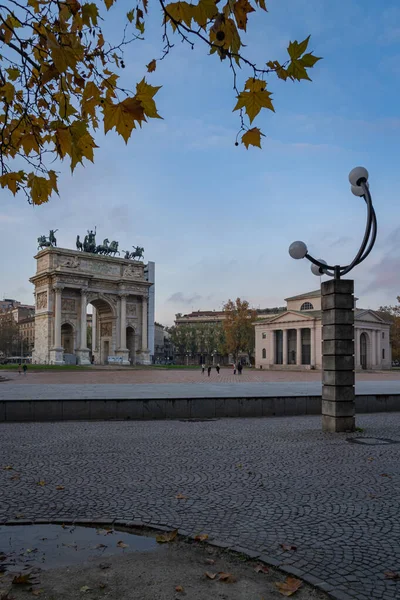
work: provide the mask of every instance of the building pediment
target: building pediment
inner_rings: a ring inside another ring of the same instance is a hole
[[[288,310],[283,313],[272,318],[267,321],[268,324],[276,324],[289,322],[293,322],[295,321],[300,322],[312,320],[318,318],[316,314],[317,311],[306,311],[302,312],[298,311]]]
[[[386,323],[386,321],[376,313],[374,311],[367,309],[363,310],[361,309],[356,311],[355,320],[358,321],[365,321],[375,323]]]

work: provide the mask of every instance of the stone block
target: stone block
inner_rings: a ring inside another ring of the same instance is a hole
[[[139,399],[133,400],[116,400],[116,418],[121,419],[143,419],[143,400]]]
[[[239,401],[239,417],[262,417],[262,398],[240,398]]]
[[[219,404],[220,400],[217,401],[216,406],[216,417],[239,417],[240,411],[240,406],[238,398],[226,398],[221,400],[223,404],[221,405]]]
[[[116,400],[89,400],[90,416],[91,419],[115,419],[117,415],[117,411]]]
[[[86,420],[90,419],[90,400],[63,400],[63,420]]]
[[[322,350],[323,356],[330,355],[342,355],[354,356],[354,340],[327,340],[322,342]]]
[[[322,390],[322,400],[341,401],[354,401],[355,395],[355,390],[354,386],[335,386],[323,385]]]
[[[354,325],[324,325],[322,328],[322,340],[354,340]]]
[[[326,281],[321,284],[321,295],[323,296],[331,294],[354,294],[354,280],[334,279],[330,280]]]
[[[386,396],[386,410],[390,412],[395,412],[400,411],[400,395],[395,395],[391,394]]]
[[[23,401],[13,400],[6,403],[6,409],[5,420],[8,422],[12,422],[33,421],[33,401]]]
[[[355,403],[351,401],[345,402],[340,401],[336,401],[322,400],[322,415],[325,415],[337,417],[351,417],[355,415]]]
[[[327,385],[340,386],[347,386],[355,384],[355,375],[354,371],[346,370],[348,371],[332,370],[323,370],[322,380],[323,384]]]
[[[169,400],[165,399],[161,399],[149,400],[144,399],[142,402],[143,404],[143,419],[166,419],[166,405]]]
[[[326,355],[322,357],[322,366],[323,370],[339,370],[343,371],[346,370],[353,371],[355,365],[354,356],[346,355]]]
[[[60,400],[38,400],[33,403],[34,420],[39,422],[42,421],[63,421],[63,402]]]
[[[286,397],[284,400],[284,410],[285,416],[306,415],[307,413],[307,396],[300,396],[298,397]]]
[[[334,294],[329,294],[331,295],[322,296],[321,301],[321,307],[323,311],[331,309],[343,309],[354,310],[354,296],[351,294]]]
[[[334,433],[347,432],[351,432],[355,430],[355,418],[351,416],[349,417],[337,417],[326,415],[322,415],[322,427],[323,431],[328,432]]]
[[[201,398],[194,398],[190,401],[192,402],[191,411],[191,418],[215,418],[216,410],[215,403],[215,399]]]
[[[6,402],[4,401],[0,401],[0,422],[4,422],[6,417]]]
[[[314,415],[321,414],[321,397],[319,396],[307,396],[306,399],[306,405],[307,415]]]
[[[369,395],[358,395],[355,399],[355,406],[357,414],[362,413],[367,413],[374,412],[375,396]]]
[[[345,309],[331,309],[329,310],[322,311],[322,325],[354,325],[354,311]]]
[[[264,417],[268,417],[275,416],[275,409],[276,401],[275,399],[270,397],[260,399],[262,400],[262,414]],[[284,407],[283,405],[283,409],[284,411]]]
[[[183,398],[181,399],[166,399],[166,413],[165,415],[167,419],[187,419],[191,418],[191,408],[192,400]]]

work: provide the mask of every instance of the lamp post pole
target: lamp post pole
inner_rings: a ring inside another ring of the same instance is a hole
[[[367,207],[367,223],[362,243],[352,262],[347,266],[329,265],[321,259],[316,259],[309,254],[306,244],[300,241],[293,242],[289,249],[290,256],[295,259],[307,258],[311,263],[311,269],[314,275],[320,276],[325,274],[333,278],[321,284],[322,331],[322,365],[323,369],[322,390],[322,427],[324,431],[336,432],[355,431],[355,394],[354,347],[354,280],[341,278],[346,275],[357,265],[364,261],[370,253],[375,243],[377,231],[377,221],[368,184],[368,171],[362,167],[357,167],[350,172],[349,177],[353,194],[364,199]]]

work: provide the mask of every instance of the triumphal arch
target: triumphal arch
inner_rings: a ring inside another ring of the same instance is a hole
[[[125,252],[125,258],[114,257],[118,250],[118,243],[105,241],[97,247],[94,232],[88,232],[83,244],[77,237],[77,250],[59,248],[43,236],[37,240],[42,248],[36,255],[36,274],[29,280],[35,285],[35,345],[31,361],[41,364],[64,364],[71,356],[80,364],[104,364],[114,361],[124,365],[150,363],[148,336],[148,307],[149,289],[153,284],[146,279],[144,262],[135,259],[142,254],[143,249],[133,253]],[[87,321],[88,304],[92,305],[92,331],[91,348],[88,347]]]

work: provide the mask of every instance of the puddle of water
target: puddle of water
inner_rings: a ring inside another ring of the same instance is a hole
[[[129,552],[155,551],[159,546],[154,538],[136,535],[130,533],[99,528],[52,525],[17,525],[15,526],[0,526],[0,572],[18,573],[26,569],[48,569],[74,565],[104,557],[123,554]]]

